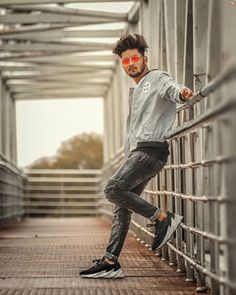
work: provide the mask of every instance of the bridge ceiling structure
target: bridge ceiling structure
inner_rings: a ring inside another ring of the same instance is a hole
[[[114,11],[119,1],[95,1],[55,0],[0,0],[0,71],[13,100],[22,100],[98,97],[105,97],[116,65],[117,57],[112,54],[112,50],[115,40],[127,32],[129,23],[138,22],[138,12],[140,1],[130,1],[130,10],[126,13],[101,11],[101,2],[105,2],[109,4],[114,4]],[[81,3],[92,3],[98,10],[81,9]]]

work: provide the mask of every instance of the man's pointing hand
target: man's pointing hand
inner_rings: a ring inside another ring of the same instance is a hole
[[[183,100],[189,100],[193,97],[193,93],[192,90],[186,87],[180,90],[180,95],[181,95]]]

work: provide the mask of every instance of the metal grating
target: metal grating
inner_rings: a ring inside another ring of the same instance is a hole
[[[176,268],[169,267],[167,263],[163,261],[142,245],[130,234],[125,244],[120,260],[126,276],[123,280],[118,280],[92,279],[94,280],[80,279],[79,274],[80,270],[91,265],[92,259],[98,258],[103,254],[109,235],[110,226],[107,221],[97,218],[84,218],[76,219],[73,218],[69,219],[27,219],[23,222],[14,226],[9,229],[0,230],[0,295],[5,295],[15,294],[19,295],[48,294],[86,294],[122,295],[149,294],[193,294],[196,286],[192,283],[188,283],[184,282],[184,273],[176,273]]]

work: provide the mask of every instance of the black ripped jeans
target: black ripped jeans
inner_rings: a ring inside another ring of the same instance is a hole
[[[117,261],[127,235],[131,219],[132,212],[137,213],[147,218],[151,221],[155,221],[159,215],[160,209],[154,206],[140,197],[140,196],[148,182],[152,178],[162,169],[166,162],[166,160],[160,160],[157,153],[153,154],[149,154],[142,151],[132,151],[122,166],[109,180],[106,185],[104,191],[106,198],[111,202],[115,204],[114,214],[109,242],[104,256],[114,261]]]

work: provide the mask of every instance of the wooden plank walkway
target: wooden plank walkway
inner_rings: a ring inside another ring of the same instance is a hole
[[[195,294],[195,283],[184,283],[184,275],[177,273],[175,268],[169,267],[167,262],[161,260],[141,244],[130,233],[127,239],[120,258],[120,262],[126,275],[125,279],[84,279],[79,276],[80,270],[90,266],[93,259],[100,258],[104,251],[110,232],[110,223],[98,218],[85,218],[51,219],[44,219],[26,219],[22,222],[0,231],[0,295],[37,295],[79,294],[86,295],[153,295],[157,294],[164,295],[186,295]]]

